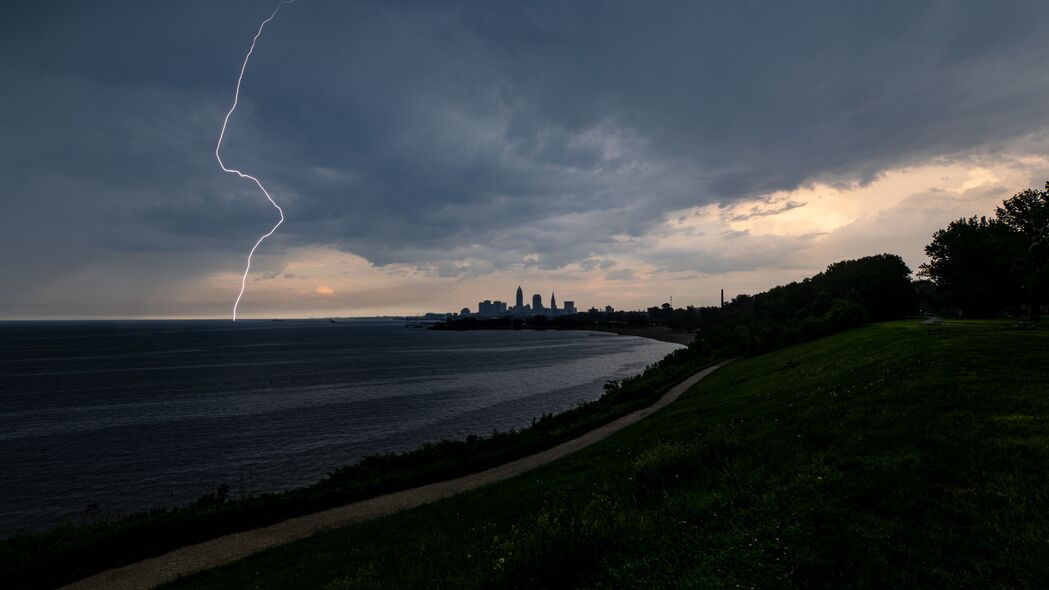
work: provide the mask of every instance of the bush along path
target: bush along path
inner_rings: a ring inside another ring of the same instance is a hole
[[[190,574],[227,564],[257,552],[305,538],[324,531],[338,528],[429,503],[489,484],[516,476],[557,460],[597,442],[670,404],[691,387],[730,360],[700,371],[672,388],[652,405],[619,418],[579,437],[541,452],[473,474],[397,492],[319,512],[289,519],[273,525],[233,534],[174,550],[163,555],[125,566],[107,570],[64,587],[70,589],[101,589],[126,590],[151,588]]]

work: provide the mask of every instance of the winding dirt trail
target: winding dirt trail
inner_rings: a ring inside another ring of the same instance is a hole
[[[269,526],[233,534],[177,549],[162,555],[125,566],[104,571],[64,587],[70,589],[144,590],[198,572],[227,564],[261,551],[282,545],[323,532],[426,504],[492,483],[507,479],[555,461],[597,442],[670,404],[692,386],[730,360],[698,372],[672,388],[652,405],[624,416],[579,437],[538,453],[473,474],[388,494],[315,513],[289,519]]]

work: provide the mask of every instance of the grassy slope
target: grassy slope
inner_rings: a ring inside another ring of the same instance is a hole
[[[428,506],[306,540],[182,581],[175,587],[214,588],[565,587],[828,587],[1047,587],[1049,578],[1049,330],[1015,330],[1007,323],[949,323],[941,328],[898,322],[873,326],[736,363],[715,373],[670,407],[598,445],[537,472]]]

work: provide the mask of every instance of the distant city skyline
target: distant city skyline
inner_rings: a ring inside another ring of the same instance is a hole
[[[544,306],[541,293],[536,293],[532,295],[530,304],[524,304],[524,292],[522,286],[518,285],[514,297],[515,304],[511,305],[501,300],[493,300],[485,299],[477,303],[476,312],[471,310],[468,306],[461,309],[458,315],[476,315],[484,317],[496,317],[506,315],[535,315],[540,314],[555,315],[570,314],[578,312],[574,300],[565,300],[561,308],[557,307],[556,292],[552,291],[549,301],[549,306]]]

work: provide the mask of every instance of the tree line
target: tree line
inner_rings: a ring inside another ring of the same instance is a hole
[[[1027,189],[1005,200],[997,207],[993,219],[983,216],[957,219],[933,235],[933,241],[924,249],[930,261],[920,266],[919,275],[930,280],[945,306],[956,308],[963,316],[988,317],[1005,312],[1015,316],[1025,313],[1034,320],[1041,317],[1041,305],[1049,289],[1049,181],[1043,190]]]
[[[814,339],[865,324],[870,321],[882,321],[904,317],[915,309],[917,301],[909,266],[896,254],[879,254],[858,259],[842,261],[829,265],[825,271],[803,280],[776,287],[755,295],[739,295],[723,307],[695,308],[694,314],[698,324],[697,337],[691,346],[702,350],[709,349],[721,356],[751,355]]]

